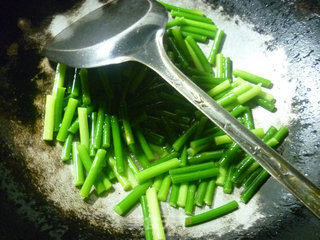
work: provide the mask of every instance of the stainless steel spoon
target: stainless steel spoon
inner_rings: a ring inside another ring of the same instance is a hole
[[[151,0],[119,0],[108,4],[90,13],[71,25],[60,33],[49,43],[44,47],[44,54],[51,60],[64,63],[72,67],[87,68],[119,63],[127,61],[138,61],[153,69],[181,94],[212,121],[222,129],[276,179],[281,183],[308,207],[316,216],[320,219],[320,189],[291,165],[275,151],[269,147],[247,129],[190,80],[172,64],[165,52],[163,45],[163,37],[167,20],[167,13],[164,7],[155,1]]]

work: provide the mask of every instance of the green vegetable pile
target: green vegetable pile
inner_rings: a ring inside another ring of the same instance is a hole
[[[74,69],[58,63],[52,94],[46,97],[44,128],[43,139],[47,141],[57,140],[64,144],[61,156],[61,161],[68,162],[71,157],[74,168],[74,185],[80,189],[80,197],[87,198],[94,190],[98,196],[109,191],[115,183],[119,182],[125,191],[132,191],[114,207],[115,212],[122,216],[126,215],[134,206],[140,202],[144,218],[145,235],[146,239],[165,239],[164,232],[159,205],[159,201],[168,202],[174,208],[184,208],[186,215],[192,215],[185,219],[185,226],[189,227],[221,216],[231,212],[238,208],[238,203],[234,201],[192,217],[195,207],[212,206],[215,188],[222,187],[225,194],[232,194],[234,187],[244,188],[239,199],[246,204],[270,176],[252,157],[247,154],[222,131],[198,111],[155,73],[145,66],[135,62],[128,62],[123,64],[91,69]],[[276,110],[273,96],[263,91],[262,87],[272,88],[271,81],[241,70],[232,70],[232,63],[229,57],[224,57],[220,51],[224,33],[199,11],[177,7],[160,2],[170,11],[174,19],[168,23],[165,44],[168,55],[178,68],[204,90],[233,116],[270,146],[276,148],[288,134],[288,130],[285,126],[278,129],[272,126],[265,132],[260,128],[255,128],[251,108],[259,105],[272,112]],[[213,40],[212,50],[207,58],[196,42],[206,42],[208,38]]]

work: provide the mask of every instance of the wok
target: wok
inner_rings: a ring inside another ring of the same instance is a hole
[[[86,204],[81,200],[72,185],[72,176],[68,165],[59,162],[60,144],[47,144],[41,141],[43,107],[45,94],[51,91],[53,73],[50,63],[39,54],[39,47],[46,41],[49,25],[51,32],[58,31],[65,24],[75,19],[78,14],[96,5],[73,1],[42,0],[44,1],[2,1],[0,45],[1,62],[0,81],[0,174],[1,178],[0,197],[0,235],[6,239],[129,239],[143,237],[142,225],[139,208],[134,209],[125,219],[113,214],[112,207],[124,194],[116,186],[116,191],[101,199],[92,196]],[[227,36],[222,53],[233,58],[235,66],[269,77],[274,81],[274,87],[271,91],[277,99],[278,113],[270,114],[259,108],[255,110],[256,124],[265,128],[270,124],[286,124],[290,129],[290,135],[279,150],[290,162],[309,177],[316,184],[320,185],[320,142],[319,138],[320,124],[320,7],[318,1],[288,1],[284,2],[268,0],[260,1],[196,1],[180,1],[176,3],[203,10],[219,26],[225,29]],[[183,212],[173,209],[165,204],[161,205],[168,239],[320,239],[320,222],[290,194],[274,180],[270,179],[248,205],[241,205],[240,210],[221,219],[196,227],[187,229],[183,227]],[[218,193],[214,204],[218,206],[227,199]],[[67,15],[54,17],[67,11]]]

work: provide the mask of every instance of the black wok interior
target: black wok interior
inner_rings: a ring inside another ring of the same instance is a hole
[[[133,230],[122,233],[102,230],[91,226],[82,219],[77,219],[72,212],[67,212],[56,206],[42,195],[37,185],[37,177],[30,171],[26,171],[24,160],[18,149],[13,149],[13,138],[10,128],[10,121],[17,122],[30,128],[30,131],[35,131],[34,126],[35,120],[40,117],[33,104],[33,98],[40,90],[32,80],[39,70],[37,66],[41,57],[35,47],[25,38],[21,29],[29,26],[18,26],[19,18],[28,19],[33,29],[40,29],[46,26],[51,20],[50,16],[78,6],[82,3],[78,1],[42,0],[16,1],[2,0],[0,10],[0,79],[0,237],[5,239],[130,239],[134,236],[142,236]],[[243,19],[253,24],[258,32],[272,35],[275,39],[265,43],[270,51],[278,46],[284,47],[290,64],[289,71],[294,72],[291,81],[296,81],[296,96],[293,100],[292,111],[296,117],[290,124],[291,137],[279,151],[299,169],[305,173],[319,186],[320,182],[320,100],[319,96],[320,88],[320,3],[316,0],[305,1],[251,0],[246,1],[238,0],[209,0],[205,2],[215,7],[223,6],[226,16],[238,15]],[[268,209],[268,212],[274,212],[274,217],[267,221],[257,222],[254,227],[241,231],[240,236],[233,233],[227,233],[220,239],[320,239],[320,222],[291,195],[279,199],[279,205],[273,209]],[[273,187],[279,187],[274,180],[270,180],[270,195]]]

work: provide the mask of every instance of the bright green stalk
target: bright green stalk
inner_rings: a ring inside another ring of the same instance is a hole
[[[191,36],[194,40],[198,42],[205,43],[207,40],[207,36],[195,33],[185,31],[181,31],[182,36],[185,37]]]
[[[70,158],[70,156],[72,148],[73,135],[71,134],[69,134],[64,144],[61,155],[61,160],[64,161],[68,161]]]
[[[83,145],[78,142],[76,143],[76,147],[79,153],[79,155],[81,162],[85,169],[87,173],[89,172],[92,166],[92,161],[89,155],[87,148]],[[97,194],[99,195],[105,191],[106,189],[103,182],[99,179],[97,179],[94,184]]]
[[[185,40],[189,45],[197,56],[199,60],[200,61],[203,68],[206,72],[212,73],[212,69],[211,66],[205,56],[201,49],[196,42],[191,36],[187,36]]]
[[[150,160],[153,160],[155,157],[152,151],[141,130],[138,128],[136,131],[136,135],[139,142],[143,151],[147,157],[149,161]]]
[[[261,83],[263,87],[271,88],[272,86],[272,82],[269,80],[264,78],[247,72],[238,69],[234,69],[236,70],[233,70],[233,75],[237,77],[239,77],[247,81],[251,82],[255,84],[257,84]]]
[[[232,139],[227,135],[221,135],[223,136],[218,136],[214,138],[215,143],[216,145],[220,145],[228,143],[231,143],[232,141]],[[251,129],[250,131],[256,135],[256,136],[261,137],[264,135],[264,130],[261,128],[257,128],[255,129]]]
[[[224,60],[223,54],[219,53],[220,54],[216,54],[216,67],[217,71],[216,72],[216,76],[222,78],[224,77],[223,66],[223,58]]]
[[[185,214],[188,215],[192,215],[192,214],[194,207],[194,198],[196,191],[196,184],[193,183],[188,186],[188,190],[186,199],[185,208]]]
[[[95,132],[94,136],[93,145],[94,149],[98,149],[101,148],[101,144],[103,131],[104,117],[104,111],[103,107],[100,106],[98,110],[98,114],[96,124]]]
[[[216,151],[205,152],[198,154],[194,156],[189,157],[188,159],[188,163],[192,164],[201,163],[207,161],[213,161],[218,159],[222,157],[224,152],[224,150],[214,150]]]
[[[53,89],[52,94],[54,96],[56,95],[58,87],[62,87],[64,86],[64,82],[66,70],[67,69],[66,65],[62,64],[63,63],[58,63],[56,67],[56,71],[55,76]]]
[[[176,6],[165,3],[161,1],[157,1],[165,7],[168,11],[173,10],[181,12],[189,13],[201,16],[203,16],[203,12],[198,10],[189,9]]]
[[[179,183],[183,183],[197,180],[202,179],[204,179],[216,176],[219,174],[219,169],[217,168],[209,168],[209,169],[197,171],[196,174],[193,172],[185,173],[181,174],[171,175],[172,181],[175,184]]]
[[[183,54],[184,56],[187,60],[189,62],[191,61],[191,57],[188,50],[183,37],[179,28],[174,28],[176,29],[171,29],[170,31],[177,45]]]
[[[82,101],[85,106],[86,106],[90,105],[91,101],[91,99],[89,89],[89,85],[88,74],[87,69],[81,69],[79,73],[81,82],[82,96]]]
[[[179,194],[180,185],[174,184],[173,183],[171,190],[169,202],[170,205],[174,207],[177,207],[177,202]]]
[[[206,192],[204,199],[205,204],[211,207],[214,194],[215,188],[216,188],[216,184],[214,180],[210,180],[208,183],[208,184]]]
[[[187,147],[185,146],[182,151],[180,158],[180,166],[183,167],[187,165],[188,154],[187,151]]]
[[[105,159],[106,151],[102,149],[99,149],[95,157],[89,172],[88,173],[84,183],[80,191],[80,196],[84,197],[88,197],[91,189],[101,170],[103,162]]]
[[[224,32],[223,30],[219,29],[218,30],[214,38],[214,41],[209,55],[208,60],[210,64],[215,64],[216,58],[216,56],[221,47],[221,43],[223,38]]]
[[[211,31],[217,31],[217,26],[215,26],[215,25],[202,22],[192,20],[185,18],[183,20],[182,18],[181,24],[184,25],[191,26],[195,27],[200,28]]]
[[[69,98],[68,102],[64,115],[57,137],[57,140],[63,142],[64,142],[68,135],[68,129],[71,123],[76,110],[76,108],[78,104],[78,100],[71,98]]]
[[[227,175],[225,182],[223,186],[223,192],[227,194],[231,194],[233,190],[234,186],[233,181],[232,183],[232,178],[234,170],[234,166],[232,165],[228,168]]]
[[[105,114],[104,122],[103,127],[102,143],[102,147],[106,149],[110,147],[111,141],[111,129],[110,116],[107,114]]]
[[[170,188],[171,184],[171,181],[172,183],[170,175],[166,175],[163,180],[161,184],[161,186],[158,192],[158,197],[159,201],[166,201]]]
[[[263,169],[260,173],[254,180],[245,190],[241,195],[240,198],[242,202],[247,203],[259,189],[263,184],[270,176],[270,175],[267,171]]]
[[[145,194],[147,190],[151,185],[152,182],[150,181],[146,182],[146,183],[139,185],[132,190],[123,200],[116,205],[114,207],[115,212],[120,215],[123,216],[131,210],[136,204],[139,200],[141,196]]]
[[[58,87],[56,91],[55,99],[54,110],[54,131],[58,131],[59,130],[62,119],[63,107],[63,103],[65,91],[66,89],[62,87]]]
[[[206,192],[208,184],[208,181],[203,181],[198,185],[197,194],[195,198],[195,201],[194,201],[197,206],[202,207],[203,205],[204,199]]]
[[[206,23],[211,24],[212,24],[212,20],[210,18],[206,18],[206,17],[191,13],[188,13],[180,11],[173,10],[170,12],[172,17],[184,17],[184,18],[192,20]]]
[[[132,187],[131,183],[129,182],[127,177],[122,174],[119,173],[117,169],[116,162],[116,161],[111,155],[108,159],[108,162],[118,181],[122,186],[125,191],[127,191],[131,189]]]
[[[113,141],[114,151],[115,156],[116,160],[116,164],[117,170],[120,174],[124,173],[125,170],[124,165],[124,161],[122,145],[121,140],[119,123],[118,122],[118,118],[115,116],[111,116],[111,124]]]
[[[91,127],[90,131],[89,146],[89,153],[91,157],[94,157],[95,155],[95,150],[93,145],[94,143],[95,134],[95,130],[97,125],[97,112],[92,112],[91,115]]]
[[[218,218],[231,212],[237,209],[238,208],[238,204],[236,201],[232,201],[220,207],[219,207],[200,214],[185,218],[185,226],[188,227],[202,223],[208,221]]]
[[[173,159],[167,161],[154,166],[148,168],[142,171],[137,174],[137,179],[139,183],[141,183],[149,179],[164,173],[173,168],[174,168],[178,167],[180,163],[178,159],[177,158],[173,158]]]
[[[72,145],[72,155],[73,163],[74,181],[74,185],[78,187],[82,185],[84,182],[85,177],[84,174],[82,161],[81,161],[77,147],[78,142],[74,142]]]
[[[160,188],[163,180],[164,179],[164,175],[160,175],[155,177],[153,183],[153,187],[157,190],[155,191],[159,191]]]
[[[195,122],[192,126],[179,137],[173,144],[173,148],[177,151],[179,151],[191,136],[194,132],[196,129],[198,125],[198,122]]]
[[[192,26],[183,26],[179,29],[181,29],[181,32],[185,32],[197,34],[201,35],[206,36],[209,38],[213,39],[215,37],[216,33],[215,31],[208,30]]]

